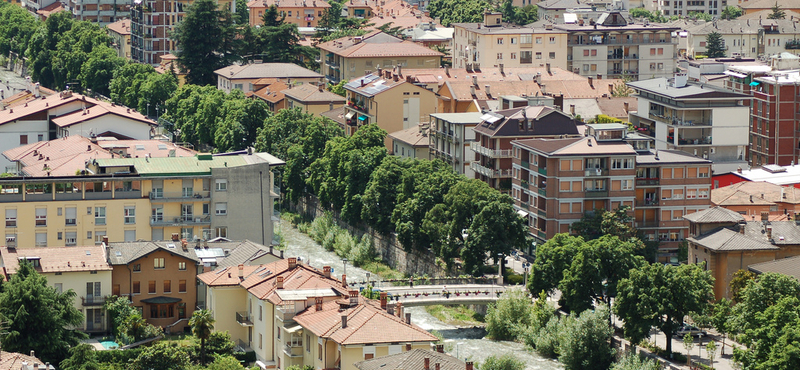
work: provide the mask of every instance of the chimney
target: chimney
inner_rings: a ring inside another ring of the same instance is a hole
[[[181,244],[182,248],[184,251],[188,251],[188,241],[185,239],[181,239]]]
[[[284,277],[282,276],[278,276],[276,279],[276,289],[283,289],[284,279]]]
[[[499,64],[499,70],[501,75],[504,75],[504,64],[500,63],[502,64]]]
[[[342,329],[347,328],[347,315],[342,315],[341,318],[341,327]]]
[[[365,80],[363,79],[360,80],[361,86],[362,87],[366,86],[365,85]]]
[[[412,344],[408,343],[405,346],[405,350],[407,351],[411,351],[412,349]]]
[[[440,353],[444,353],[444,345],[442,344],[437,344],[436,347],[436,352]]]
[[[742,168],[740,167],[737,168],[737,173],[741,173],[740,174],[742,173]]]
[[[629,102],[623,102],[624,108],[624,110],[627,114],[629,111]]]
[[[465,369],[468,370],[473,370],[473,363],[472,361],[468,361],[467,363],[466,361],[466,365]]]
[[[387,292],[380,292],[380,305],[382,310],[386,310],[387,308]]]
[[[426,370],[430,370],[430,358],[426,357],[424,359],[424,365],[423,369]]]
[[[399,80],[399,75],[397,74],[393,74],[392,78],[394,82],[398,82]]]
[[[331,267],[329,266],[323,266],[323,275],[328,278],[332,277],[331,276]]]
[[[478,76],[476,75],[472,75],[472,80],[473,86],[478,86]]]
[[[445,70],[445,74],[449,77],[450,75],[449,70],[449,66],[447,65],[446,64],[444,68]]]
[[[358,304],[358,300],[359,292],[356,290],[350,290],[349,293],[349,301],[351,306],[355,306]]]
[[[763,222],[767,222],[768,220],[769,215],[769,211],[762,211],[761,214],[761,221]]]
[[[108,236],[103,235],[102,240],[103,244],[108,245],[109,241]]]
[[[589,76],[591,77],[588,77],[588,83],[590,87],[590,88],[594,89],[593,81],[593,77]]]
[[[436,370],[440,370],[440,363],[436,363],[435,366],[434,370],[435,369]],[[437,346],[438,348],[438,345]]]
[[[411,313],[405,313],[405,322],[410,325],[411,323]]]
[[[745,234],[746,224],[747,223],[740,223],[739,226],[739,233],[743,235]]]
[[[289,270],[293,270],[297,265],[297,261],[296,257],[292,257],[288,258],[288,268]]]
[[[244,266],[243,264],[239,264],[238,267],[238,276],[240,280],[240,281],[244,280]]]
[[[347,275],[343,274],[341,276],[342,287],[347,287],[347,283],[346,276]]]
[[[476,96],[476,92],[475,85],[471,85],[470,88],[470,92],[472,97]]]
[[[598,80],[601,80],[602,78],[602,74],[597,74],[596,76]]]
[[[377,71],[377,73],[376,73],[378,77],[381,77],[382,75],[382,69],[380,65],[377,65],[376,69]]]
[[[490,85],[485,85],[485,93],[487,96],[487,97],[491,95]]]
[[[32,350],[30,352],[30,357],[35,357],[35,352],[36,351]]]
[[[91,151],[92,149],[91,145],[89,144],[87,144],[87,151]]]
[[[548,61],[548,63],[546,63],[546,72],[550,75],[552,75],[551,69],[551,65]]]
[[[403,306],[401,302],[397,302],[395,306],[396,313],[395,311],[395,313],[397,317],[402,317],[403,307]]]
[[[323,297],[315,297],[315,307],[316,311],[322,311],[323,299]]]
[[[570,109],[571,115],[575,116],[575,106],[574,104],[570,104]]]
[[[324,87],[322,83],[321,82],[318,86],[318,88],[319,92],[323,92],[323,89]]]
[[[768,226],[764,229],[766,229],[766,235],[769,241],[770,240],[771,242],[772,238],[772,227],[770,226]]]
[[[402,76],[402,67],[403,66],[399,65],[397,67],[397,74],[398,76]]]

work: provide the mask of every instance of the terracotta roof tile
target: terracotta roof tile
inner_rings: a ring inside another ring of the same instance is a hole
[[[439,370],[463,370],[467,367],[464,362],[450,355],[429,350],[419,349],[413,349],[413,350],[371,359],[355,363],[354,366],[360,370],[395,370],[418,369],[424,368],[425,357],[429,359],[431,368],[435,368],[433,364],[440,364]]]
[[[253,95],[266,101],[273,103],[278,103],[286,97],[282,91],[287,89],[289,87],[286,83],[278,81],[279,82],[273,82],[253,92],[247,94]],[[268,80],[266,79],[261,79],[257,81]]]
[[[107,25],[106,27],[110,30],[116,33],[123,35],[131,35],[131,19],[123,19]]]
[[[290,78],[322,78],[322,75],[292,63],[253,63],[255,64],[232,65],[213,71],[218,75],[222,76],[229,79],[249,79],[272,78],[279,78],[283,79]]]
[[[782,186],[762,181],[758,182],[752,182],[746,181],[726,186],[711,190],[711,202],[716,205],[726,206],[741,205],[774,205],[778,203],[800,204],[800,189],[790,186]]]
[[[0,370],[17,370],[26,368],[21,364],[25,363],[29,366],[33,366],[35,364],[44,365],[45,363],[41,360],[35,357],[19,353],[12,352],[0,351]]]
[[[379,31],[374,31],[365,35],[358,37],[346,37],[319,44],[317,47],[323,50],[345,57],[351,57],[355,58],[364,57],[402,57],[425,56],[440,57],[444,54],[410,41],[404,41]]]
[[[13,275],[19,267],[19,259],[24,258],[29,259],[34,258],[38,258],[41,267],[37,270],[43,273],[57,272],[98,271],[104,271],[111,270],[112,266],[107,261],[105,247],[91,245],[93,246],[73,247],[25,248],[14,248],[0,247],[0,256],[2,257],[5,269],[7,275]]]
[[[330,102],[343,104],[345,102],[345,98],[329,91],[323,88],[321,92],[318,86],[306,83],[301,85],[292,87],[281,91],[284,95],[288,96],[298,101],[306,103],[330,103]]]
[[[388,136],[394,140],[402,142],[410,145],[414,147],[429,147],[430,139],[428,135],[424,133],[419,129],[419,125],[416,125],[407,129],[395,132],[388,134]]]

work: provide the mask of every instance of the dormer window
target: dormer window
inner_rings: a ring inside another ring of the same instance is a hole
[[[40,257],[19,257],[19,261],[24,262],[30,263],[34,268],[40,268],[41,266],[40,261]]]

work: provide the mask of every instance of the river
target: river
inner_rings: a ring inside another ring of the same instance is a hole
[[[495,354],[500,355],[509,352],[526,363],[526,370],[560,370],[564,367],[555,361],[543,358],[532,352],[528,352],[523,345],[518,343],[485,339],[485,330],[472,328],[461,328],[447,324],[428,314],[423,307],[407,307],[405,312],[410,313],[413,323],[429,331],[435,330],[442,334],[445,340],[446,351],[450,354],[469,361],[482,362],[489,356]],[[327,251],[308,236],[300,232],[287,221],[281,221],[281,233],[287,244],[285,256],[299,256],[303,262],[318,268],[327,265],[332,267],[336,276],[341,275],[345,271],[349,282],[366,280],[367,271],[355,267],[351,265],[345,266],[342,260],[332,252]]]

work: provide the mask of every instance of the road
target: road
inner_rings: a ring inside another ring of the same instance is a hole
[[[733,350],[732,345],[739,346],[729,339],[725,339],[724,355],[721,355],[722,343],[722,337],[716,333],[712,332],[706,337],[695,339],[694,346],[691,351],[691,358],[693,362],[699,361],[707,365],[710,365],[707,352],[705,347],[710,341],[715,340],[717,347],[717,351],[714,361],[714,369],[723,370],[733,370],[735,369],[732,357]],[[657,346],[661,348],[666,348],[666,336],[660,331],[655,330],[651,332],[651,342],[654,341]],[[673,352],[681,353],[686,355],[686,348],[683,344],[682,338],[673,337],[672,342]]]

